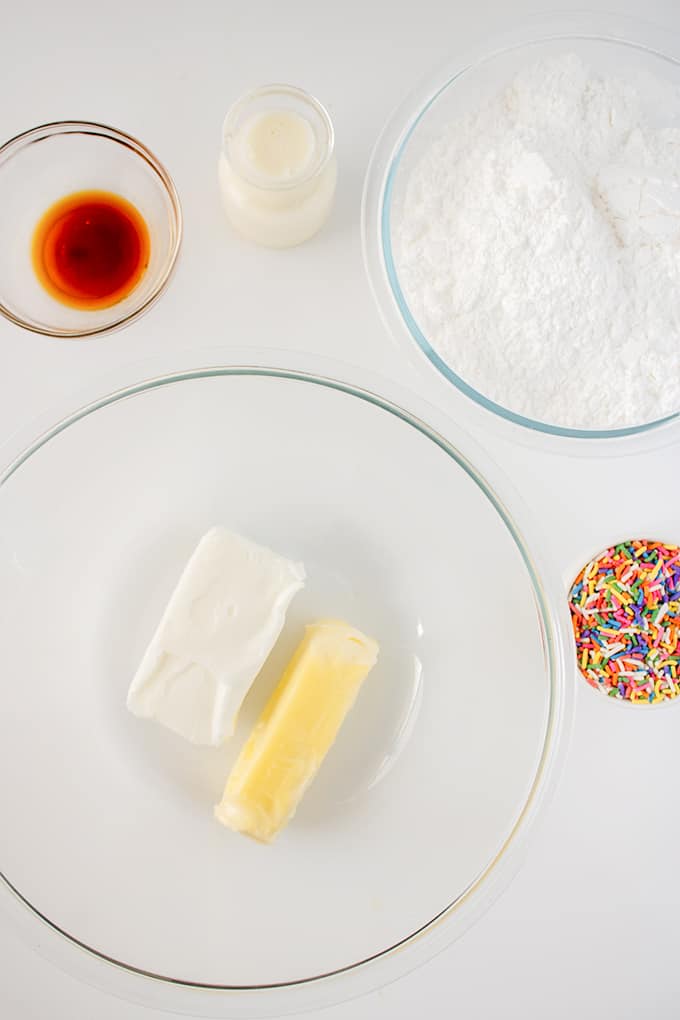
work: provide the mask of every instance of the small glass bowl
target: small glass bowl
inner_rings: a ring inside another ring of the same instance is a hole
[[[64,121],[38,126],[15,137],[0,147],[0,229],[4,242],[0,251],[0,312],[12,322],[34,332],[59,338],[82,338],[111,331],[125,325],[146,311],[162,293],[171,275],[181,243],[182,219],[179,199],[171,177],[154,155],[139,141],[125,133],[99,123]],[[111,191],[135,205],[146,222],[151,240],[150,263],[138,284],[124,299],[109,307],[89,311],[67,306],[49,295],[36,277],[31,258],[31,243],[38,220],[52,204],[66,195],[87,190]]]
[[[663,52],[667,45],[667,33],[641,22],[614,14],[551,14],[531,18],[477,45],[428,76],[394,112],[377,142],[367,172],[363,194],[362,221],[365,266],[378,307],[391,334],[415,364],[429,363],[446,390],[448,410],[461,394],[489,413],[484,424],[492,424],[518,442],[528,440],[555,451],[612,452],[610,440],[626,437],[638,444],[644,435],[680,421],[680,408],[665,417],[617,428],[570,427],[530,418],[498,403],[472,385],[437,353],[409,306],[400,281],[391,238],[393,211],[403,196],[408,177],[432,141],[451,120],[471,112],[509,82],[517,71],[538,60],[565,52],[576,53],[597,70],[637,80],[652,117],[655,110],[652,77],[658,77],[676,86],[680,97],[680,62]],[[456,403],[457,416],[472,418],[478,428],[484,420],[465,399]],[[680,125],[680,101],[674,109],[662,109],[661,123]]]

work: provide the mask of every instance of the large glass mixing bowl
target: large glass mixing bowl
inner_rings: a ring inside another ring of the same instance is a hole
[[[0,630],[5,690],[0,718],[1,910],[64,968],[121,996],[195,1015],[258,1016],[330,1002],[386,982],[426,959],[464,931],[512,876],[555,773],[566,711],[563,647],[569,624],[560,581],[541,560],[535,527],[505,479],[469,438],[424,405],[367,376],[348,384],[332,364],[288,357],[273,368],[251,351],[242,367],[211,367],[162,374],[96,399],[58,421],[20,450],[0,480]],[[293,603],[282,638],[246,701],[235,739],[221,749],[199,748],[125,710],[126,689],[179,573],[201,534],[219,522],[306,564],[309,584]],[[294,820],[273,846],[259,845],[216,824],[212,812],[234,757],[307,620],[342,616],[380,640],[381,658]]]

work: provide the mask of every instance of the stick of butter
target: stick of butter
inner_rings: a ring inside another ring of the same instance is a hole
[[[323,621],[308,626],[304,637],[271,696],[229,776],[222,801],[215,808],[215,817],[226,826],[269,843],[290,819],[333,743],[345,716],[353,705],[363,681],[377,660],[378,644],[346,623],[338,621]]]
[[[291,598],[305,585],[304,567],[221,527],[214,527],[200,540],[176,587],[130,687],[126,706],[137,716],[154,719],[194,743],[217,746],[232,734],[241,703],[279,636]]]

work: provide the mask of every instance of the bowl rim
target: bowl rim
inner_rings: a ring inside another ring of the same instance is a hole
[[[164,291],[174,271],[181,245],[183,233],[183,218],[181,204],[173,179],[164,165],[146,145],[133,135],[109,125],[98,122],[74,119],[66,119],[42,124],[19,133],[0,145],[0,166],[21,153],[26,147],[59,135],[92,135],[122,145],[144,161],[155,175],[164,191],[171,207],[172,246],[156,285],[145,300],[127,313],[102,324],[76,329],[54,327],[28,319],[14,311],[0,298],[0,314],[14,324],[36,334],[61,339],[81,339],[106,334],[123,327],[142,315],[156,302]]]
[[[137,367],[144,372],[139,382],[129,383],[129,367],[107,377],[118,384],[93,398],[91,387],[84,402],[64,404],[59,417],[46,413],[0,448],[0,490],[31,456],[67,428],[103,408],[159,388],[207,378],[238,376],[260,376],[309,383],[356,397],[404,421],[434,443],[467,473],[500,515],[527,569],[536,606],[548,691],[542,743],[528,787],[499,848],[466,889],[420,929],[374,955],[334,971],[289,982],[256,986],[224,986],[199,983],[148,972],[114,959],[76,939],[28,902],[0,870],[0,910],[34,946],[36,918],[42,924],[41,952],[62,969],[103,990],[155,1008],[218,1017],[276,1016],[288,1010],[320,1008],[375,990],[426,962],[465,932],[494,902],[523,864],[527,840],[549,803],[564,763],[572,721],[575,689],[566,653],[570,627],[562,580],[542,551],[541,529],[514,486],[473,437],[439,410],[394,382],[365,369],[350,368],[332,359],[297,352],[216,349],[147,359]]]
[[[239,96],[229,107],[223,121],[221,137],[221,151],[235,174],[252,187],[262,192],[285,193],[302,187],[312,181],[319,179],[333,157],[335,150],[335,132],[331,117],[326,107],[311,93],[297,86],[279,82],[272,82],[252,89]],[[291,98],[312,110],[319,119],[325,131],[324,146],[318,161],[301,174],[293,176],[290,180],[273,181],[265,180],[249,170],[235,155],[233,150],[236,133],[236,123],[243,110],[258,100],[270,96],[274,101],[279,97]]]
[[[364,266],[379,313],[392,338],[411,353],[413,360],[435,369],[438,380],[443,380],[449,397],[454,389],[483,410],[485,419],[503,427],[510,426],[516,438],[519,427],[526,437],[557,440],[564,447],[564,440],[585,440],[594,447],[599,444],[612,454],[610,440],[638,438],[659,431],[680,420],[680,408],[664,417],[640,424],[610,429],[589,429],[561,426],[522,415],[489,398],[465,381],[433,348],[415,320],[401,289],[392,253],[390,233],[391,204],[397,172],[411,137],[423,118],[444,92],[469,71],[508,53],[543,43],[576,40],[606,43],[644,52],[680,69],[680,58],[669,54],[669,32],[643,20],[611,13],[582,12],[532,15],[489,39],[473,44],[466,52],[448,60],[422,79],[392,112],[373,149],[365,177],[362,199],[361,226]]]

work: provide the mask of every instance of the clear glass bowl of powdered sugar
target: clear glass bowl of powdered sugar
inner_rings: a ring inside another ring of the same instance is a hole
[[[680,411],[680,62],[662,54],[664,34],[648,26],[615,16],[542,19],[483,46],[429,77],[392,117],[376,147],[365,184],[363,218],[366,265],[380,309],[393,335],[430,363],[448,384],[500,417],[541,432],[592,439],[639,433],[676,419]]]

